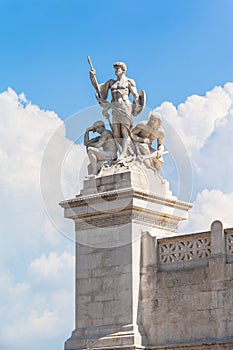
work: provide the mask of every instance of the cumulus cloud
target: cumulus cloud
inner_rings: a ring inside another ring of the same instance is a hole
[[[68,337],[73,326],[73,316],[74,246],[72,242],[59,233],[58,228],[72,237],[74,229],[72,223],[64,219],[62,210],[58,205],[59,201],[70,196],[74,196],[79,190],[78,174],[82,181],[84,173],[80,174],[80,160],[83,156],[85,151],[82,145],[77,145],[67,138],[65,125],[54,111],[45,111],[28,101],[23,93],[19,95],[10,88],[0,95],[0,161],[1,165],[0,178],[1,213],[0,228],[0,297],[2,307],[0,317],[0,348],[8,349],[39,348],[62,348],[64,339]],[[42,184],[40,175],[45,152],[51,139],[53,139],[53,147],[49,149],[51,157]],[[44,185],[45,189],[52,188],[43,203],[41,190]],[[59,193],[53,184],[58,183],[59,178]],[[56,168],[56,164],[60,164],[60,168]],[[50,205],[50,211],[46,208]]]
[[[33,187],[39,183],[39,174],[38,170],[43,152],[45,146],[52,134],[58,127],[62,125],[62,122],[54,112],[44,111],[37,106],[30,103],[23,105],[20,97],[10,88],[0,95],[0,135],[1,143],[0,147],[1,153],[1,171],[0,176],[1,184],[1,188],[6,191],[14,190],[18,192],[20,190],[32,191]]]
[[[198,182],[202,182],[203,186],[210,189],[213,188],[217,188],[225,192],[229,192],[233,191],[233,178],[231,174],[233,173],[233,164],[232,160],[233,140],[232,136],[233,134],[233,106],[226,115],[221,119],[216,122],[215,128],[211,135],[206,142],[202,149],[200,153],[199,160],[199,167],[197,175]]]
[[[233,220],[230,220],[230,212],[227,208],[232,208],[231,204],[233,188],[233,163],[231,160],[231,151],[233,148],[233,83],[228,82],[223,87],[217,86],[203,96],[193,95],[187,98],[185,102],[180,104],[177,108],[170,102],[165,102],[156,109],[173,128],[168,137],[171,139],[174,133],[178,135],[188,153],[193,170],[193,194],[194,206],[190,214],[190,221],[188,225],[181,225],[180,230],[186,227],[189,231],[201,230],[209,227],[211,221],[221,217],[225,225],[233,225]],[[189,182],[191,177],[185,180]]]
[[[223,193],[222,191],[214,189],[210,191],[206,189],[199,193],[194,203],[193,209],[191,211],[189,216],[189,220],[181,224],[180,230],[183,232],[189,232],[208,231],[212,222],[218,220],[222,221],[224,228],[231,227],[233,226],[233,193]]]
[[[0,228],[3,233],[1,244],[3,257],[10,260],[14,257],[20,257],[23,252],[33,250],[40,254],[40,244],[47,242],[47,246],[60,243],[62,237],[54,226],[54,222],[65,232],[73,232],[72,224],[64,220],[62,210],[58,207],[58,202],[79,190],[77,175],[80,167],[78,159],[83,157],[85,150],[81,145],[76,145],[66,137],[65,125],[55,112],[42,110],[37,106],[25,101],[25,97],[21,93],[19,97],[11,88],[0,94],[0,155],[1,169],[0,174],[1,212],[4,219],[0,223]],[[50,162],[47,167],[47,171],[41,183],[40,171],[45,151],[49,142],[53,138],[53,146],[50,150]],[[41,187],[53,188],[53,193],[49,192],[43,207],[41,196]],[[51,209],[48,217],[45,210],[49,204]],[[53,186],[59,181],[60,191]],[[62,167],[57,168],[57,164],[63,163]],[[28,258],[32,258],[32,254],[27,254]],[[19,245],[21,253],[17,252]],[[10,245],[12,249],[5,249]],[[61,158],[65,154],[65,159]]]
[[[42,345],[51,348],[55,338],[57,342],[57,347],[62,349],[62,344],[64,340],[69,334],[73,326],[74,308],[73,300],[74,278],[73,274],[74,270],[74,258],[70,253],[65,252],[59,256],[56,252],[52,252],[47,256],[43,255],[29,264],[26,281],[22,282],[16,282],[13,276],[5,271],[1,271],[0,278],[1,282],[4,282],[4,289],[0,291],[1,301],[4,301],[3,306],[3,315],[0,329],[0,347],[14,349],[16,338],[15,333],[17,329],[17,349],[20,350],[33,345],[33,349],[40,349]]]
[[[70,281],[73,281],[74,276],[69,275],[69,271],[73,271],[74,263],[74,256],[68,252],[63,252],[60,256],[55,252],[50,252],[48,256],[44,254],[37,259],[33,260],[30,264],[28,268],[28,274],[30,278],[34,283],[34,284],[41,285],[41,283],[51,284],[55,289],[59,285],[61,288],[65,283],[70,285]]]
[[[18,95],[11,88],[0,94],[0,160],[1,164],[0,179],[1,210],[0,233],[0,297],[3,307],[0,316],[0,347],[8,350],[15,349],[15,341],[17,333],[17,349],[32,348],[36,350],[40,348],[62,349],[64,341],[69,335],[73,327],[74,298],[73,293],[74,271],[73,243],[60,234],[59,229],[65,236],[72,237],[74,230],[73,223],[63,219],[63,213],[57,203],[62,199],[72,197],[78,192],[85,172],[87,160],[84,147],[76,144],[67,138],[67,128],[55,112],[45,111],[28,101],[23,94]],[[174,129],[184,146],[177,144],[177,152],[185,147],[193,165],[193,189],[194,206],[190,214],[190,220],[180,226],[180,232],[192,232],[208,230],[212,221],[219,219],[223,221],[225,227],[233,225],[232,217],[233,201],[233,164],[230,159],[233,146],[233,83],[228,83],[223,87],[216,87],[204,96],[193,95],[177,107],[166,101],[157,109],[171,126],[170,138]],[[91,124],[92,111],[88,111],[82,122]],[[81,134],[83,130],[78,130],[79,125],[72,123],[72,133]],[[182,181],[187,182],[192,178],[186,179],[190,172],[183,171]],[[181,156],[179,168],[183,167]]]
[[[223,120],[232,108],[233,98],[232,99],[233,91],[233,83],[227,83],[224,87],[218,86],[212,90],[207,92],[205,96],[191,95],[193,96],[188,97],[185,103],[181,103],[177,108],[171,103],[165,102],[159,107],[157,109],[167,121],[171,123],[177,132],[181,137],[190,154],[191,157],[197,157],[200,151],[217,126],[218,126],[218,121]]]

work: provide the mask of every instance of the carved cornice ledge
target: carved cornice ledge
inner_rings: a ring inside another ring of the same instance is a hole
[[[61,207],[66,209],[71,208],[82,206],[93,203],[97,202],[100,200],[112,201],[119,198],[123,198],[132,197],[142,199],[148,201],[154,202],[168,206],[174,208],[185,210],[190,210],[193,204],[179,200],[174,196],[163,196],[155,193],[153,194],[147,191],[136,188],[125,188],[123,189],[113,190],[104,192],[96,193],[88,195],[78,195],[74,198],[67,200],[61,201],[59,204]]]
[[[170,217],[164,214],[152,212],[153,211],[144,211],[139,208],[133,207],[129,207],[122,211],[105,213],[103,212],[98,212],[97,214],[81,215],[75,220],[77,230],[83,230],[98,227],[102,228],[123,225],[130,223],[137,223],[152,228],[165,228],[176,233],[179,220],[178,218]]]

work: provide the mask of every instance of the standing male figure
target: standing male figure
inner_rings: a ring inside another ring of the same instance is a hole
[[[130,131],[133,123],[131,115],[138,115],[142,110],[145,104],[145,96],[144,91],[138,92],[134,80],[127,77],[126,74],[126,65],[122,62],[116,62],[113,66],[115,70],[116,80],[112,79],[108,80],[106,83],[100,84],[96,83],[95,69],[91,69],[90,76],[91,81],[97,92],[96,96],[99,103],[104,109],[102,114],[109,118],[108,110],[112,109],[112,129],[114,137],[121,146],[121,153],[119,158],[127,157],[127,152],[130,142]],[[109,89],[111,92],[112,97],[111,104],[107,101]],[[128,99],[131,93],[133,97],[133,103]]]
[[[113,160],[117,158],[117,147],[113,135],[111,131],[106,129],[103,121],[96,121],[92,127],[87,128],[84,137],[84,144],[87,148],[87,151],[91,166],[91,170],[89,166],[89,176],[96,176],[105,160],[108,161]],[[99,133],[101,135],[94,138],[90,139],[89,134],[90,131]]]

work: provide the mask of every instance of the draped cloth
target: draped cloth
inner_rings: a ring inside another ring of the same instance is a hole
[[[111,88],[111,86],[115,81],[111,79],[105,83],[101,84],[100,85],[101,98],[107,102],[105,106],[109,109],[112,109],[112,123],[122,124],[123,125],[129,129],[131,129],[133,122],[131,115],[132,113],[132,105],[127,95],[125,96],[124,94],[124,98],[120,98],[118,102],[112,101],[109,104],[107,101],[108,93]]]
[[[121,124],[125,126],[126,128],[130,130],[132,128],[133,122],[131,115],[132,110],[132,106],[130,101],[128,100],[124,101],[120,102],[122,103],[117,102],[113,102],[111,103],[112,115],[112,123],[115,124]]]

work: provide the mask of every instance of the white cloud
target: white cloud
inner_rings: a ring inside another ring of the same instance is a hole
[[[78,191],[86,166],[85,149],[67,139],[65,126],[55,112],[41,110],[38,106],[28,102],[23,94],[18,95],[11,89],[0,94],[0,192],[1,198],[0,207],[2,218],[0,222],[0,252],[1,256],[0,269],[0,297],[3,307],[0,316],[0,347],[9,350],[15,349],[15,339],[17,339],[17,349],[63,348],[64,340],[69,336],[72,329],[74,307],[73,303],[74,261],[72,243],[58,232],[58,228],[71,237],[74,230],[73,223],[64,219],[62,210],[57,203],[64,198],[73,197]],[[223,87],[217,87],[203,96],[192,95],[177,108],[169,102],[164,102],[158,109],[180,136],[194,164],[194,206],[190,214],[190,220],[180,227],[182,232],[189,232],[208,230],[212,221],[219,219],[223,221],[225,227],[232,226],[233,198],[233,165],[231,159],[231,149],[233,149],[233,83],[228,83]],[[53,222],[49,220],[45,210],[46,208]],[[41,189],[45,204],[44,208],[41,197]],[[77,133],[83,133],[77,126]],[[41,167],[45,172],[40,174]]]
[[[28,268],[28,274],[30,278],[34,283],[39,285],[45,282],[52,285],[54,287],[61,286],[69,284],[70,286],[70,281],[73,281],[74,277],[73,275],[74,263],[74,256],[68,252],[63,252],[60,256],[55,252],[50,252],[48,256],[44,254],[39,258],[32,261]]]
[[[74,301],[73,297],[74,283],[73,273],[74,269],[74,258],[71,254],[65,253],[59,256],[52,252],[48,257],[43,256],[33,261],[29,267],[29,272],[25,281],[21,282],[16,282],[14,276],[2,270],[0,274],[0,281],[4,283],[4,287],[0,290],[1,306],[2,304],[0,320],[1,325],[0,330],[0,348],[14,349],[17,341],[17,349],[21,350],[31,347],[36,350],[46,347],[50,348],[56,344],[56,347],[62,349],[64,340],[68,337],[73,326],[74,312]],[[48,285],[49,276],[53,282],[54,256],[59,266],[58,270],[61,272],[61,279],[60,283],[56,283],[56,288],[49,288]],[[38,261],[43,261],[46,268],[39,269],[37,265]],[[35,279],[31,274],[33,271],[39,273],[39,280]]]
[[[78,159],[82,157],[85,151],[82,146],[76,145],[66,138],[65,125],[54,112],[41,110],[38,106],[25,102],[25,98],[22,94],[18,96],[11,88],[0,94],[0,156],[1,168],[0,175],[1,213],[4,220],[0,220],[0,229],[2,233],[0,239],[1,253],[4,258],[9,261],[13,258],[20,261],[26,250],[28,261],[33,257],[34,253],[40,254],[46,242],[48,250],[55,244],[59,245],[64,238],[58,232],[57,227],[50,223],[50,218],[63,231],[72,235],[73,231],[72,223],[64,219],[62,210],[57,203],[69,195],[74,195],[79,186],[78,181],[79,164]],[[54,137],[53,147],[50,151],[51,156],[47,171],[42,184],[40,176],[41,164],[47,144]],[[41,185],[48,189],[52,188],[53,192],[48,192],[44,208],[41,197]],[[55,166],[61,164],[63,160],[61,157],[68,152],[64,165],[65,171]],[[49,217],[44,210],[49,206]],[[60,193],[54,186],[55,184],[61,188]],[[20,252],[17,251],[20,245]],[[32,255],[29,250],[33,251]]]
[[[183,232],[192,232],[205,231],[210,229],[210,226],[213,221],[218,220],[222,221],[224,228],[231,227],[233,226],[233,193],[224,193],[217,189],[209,191],[204,189],[201,193],[199,193],[194,204],[193,208],[190,213],[190,217],[189,220],[181,225],[180,229]]]
[[[233,148],[233,83],[226,83],[224,87],[218,86],[207,92],[205,96],[192,95],[183,103],[176,108],[172,103],[164,102],[160,107],[156,108],[168,122],[172,126],[172,130],[167,132],[170,139],[174,136],[171,134],[178,134],[188,153],[193,167],[193,192],[194,206],[190,213],[190,219],[187,223],[180,225],[180,231],[193,231],[208,230],[212,221],[219,219],[227,226],[233,226],[232,214],[233,210],[233,178],[231,174],[233,173],[233,165],[231,153]],[[183,167],[186,166],[183,160]],[[191,181],[188,177],[187,181]]]
[[[52,134],[58,127],[62,125],[62,122],[54,112],[40,110],[38,106],[30,104],[25,106],[21,104],[21,99],[10,87],[7,91],[0,94],[0,109],[1,113],[0,120],[0,139],[1,141],[0,148],[2,156],[1,160],[1,171],[0,176],[1,184],[1,188],[7,191],[12,190],[18,191],[23,190],[31,191],[35,185],[39,183],[39,173],[38,171],[45,146]]]
[[[208,92],[203,96],[193,95],[187,98],[186,102],[180,104],[177,109],[172,103],[164,102],[160,107],[156,108],[166,119],[171,124],[182,139],[189,152],[191,157],[195,157],[199,152],[213,132],[215,130],[218,120],[223,119],[232,108],[233,98],[233,83],[228,83],[223,87],[218,86]]]
[[[60,234],[46,213],[46,206],[50,205],[50,218],[67,234],[73,234],[73,224],[63,218],[63,210],[58,206],[58,202],[69,195],[73,196],[79,187],[78,175],[82,178],[83,174],[79,174],[79,159],[83,157],[84,150],[82,146],[73,144],[66,136],[65,126],[61,119],[52,111],[43,111],[39,107],[28,102],[23,94],[17,95],[11,88],[0,94],[0,160],[1,164],[0,179],[1,212],[0,229],[0,297],[1,301],[0,324],[0,348],[8,349],[43,348],[63,348],[64,340],[69,336],[73,326],[73,306],[74,260],[73,253],[74,247],[73,243]],[[48,172],[41,183],[40,173],[42,160],[48,143],[55,134]],[[50,202],[43,204],[41,196],[41,185],[53,188],[54,192],[48,192],[46,199]],[[59,177],[61,191],[59,192],[52,186]],[[57,163],[62,164],[64,153],[66,156],[60,169],[56,168]]]
[[[233,173],[232,151],[233,149],[233,107],[221,120],[216,123],[215,129],[211,135],[206,142],[200,153],[199,162],[198,181],[203,183],[203,187],[213,188],[217,188],[225,192],[229,192],[233,191],[233,178],[231,174]]]

